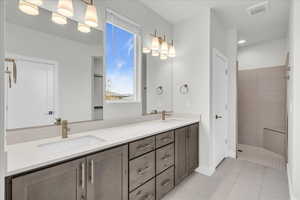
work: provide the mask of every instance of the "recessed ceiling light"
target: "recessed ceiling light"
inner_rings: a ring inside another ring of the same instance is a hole
[[[239,39],[238,44],[242,45],[240,44],[244,44],[248,41],[244,40],[240,40]]]

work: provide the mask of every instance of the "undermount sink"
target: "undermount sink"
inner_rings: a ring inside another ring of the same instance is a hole
[[[38,145],[38,147],[44,150],[46,150],[56,152],[61,152],[70,150],[75,149],[80,149],[78,148],[83,147],[100,144],[106,141],[103,139],[98,138],[94,136],[84,136],[82,137],[67,139],[63,139],[60,141],[49,143]]]

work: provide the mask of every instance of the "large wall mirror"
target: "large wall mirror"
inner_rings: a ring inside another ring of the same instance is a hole
[[[138,104],[140,115],[148,113],[155,109],[163,109],[171,100],[165,101],[166,97],[162,94],[171,94],[171,77],[163,77],[164,81],[169,78],[168,86],[162,87],[159,79],[162,78],[158,69],[158,61],[146,61],[146,56],[142,54],[137,55],[141,50],[141,38],[137,38],[138,28],[132,27],[128,31],[127,26],[119,26],[116,16],[113,12],[108,17],[113,23],[104,23],[94,28],[83,26],[76,17],[64,18],[55,15],[51,9],[45,8],[46,4],[39,8],[37,16],[26,14],[19,9],[20,0],[8,0],[6,4],[5,55],[6,59],[4,73],[5,71],[6,128],[10,130],[40,126],[54,125],[57,118],[65,119],[71,122],[76,122],[94,120],[103,120],[106,107],[109,118],[118,118],[118,112],[123,112],[118,103],[133,103],[125,105],[125,108]],[[87,2],[80,0],[74,0],[75,4],[74,9],[87,6]],[[113,56],[114,60],[106,59],[104,53],[104,49]],[[170,74],[170,66],[162,68],[165,74]],[[51,0],[52,6],[57,4],[57,0]],[[105,38],[103,28],[107,33]],[[102,21],[100,15],[98,21]],[[148,65],[153,66],[148,69]]]

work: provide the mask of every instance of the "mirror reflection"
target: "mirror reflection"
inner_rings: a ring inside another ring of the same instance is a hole
[[[26,14],[19,9],[19,0],[7,1],[6,24],[6,63],[5,67],[6,79],[6,128],[12,129],[54,124],[56,118],[68,119],[70,122],[90,120],[101,120],[103,117],[103,49],[103,32],[97,29],[88,27],[68,18],[60,18],[62,15],[53,15],[53,13],[45,9],[39,8],[39,15],[37,16]]]
[[[170,111],[172,107],[172,67],[170,59],[163,59],[159,56],[153,56],[155,52],[146,54],[141,46],[149,45],[154,37],[151,33],[154,29],[146,30],[139,24],[112,10],[102,1],[92,1],[95,5],[89,4],[89,0],[73,0],[73,9],[66,12],[73,12],[73,17],[68,17],[64,10],[61,14],[58,0],[44,1],[41,6],[28,6],[28,2],[38,2],[38,0],[11,0],[6,2],[6,27],[5,31],[6,51],[5,75],[6,99],[6,128],[10,130],[32,127],[54,125],[58,118],[70,122],[80,122],[84,121],[135,117],[164,110]],[[158,42],[163,43],[171,42],[171,38],[159,35]],[[167,57],[171,58],[175,56],[174,52]]]

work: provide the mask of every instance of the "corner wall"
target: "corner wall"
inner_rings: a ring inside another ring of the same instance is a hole
[[[290,80],[288,85],[288,89],[289,125],[289,132],[288,167],[288,171],[290,187],[290,192],[291,200],[300,200],[300,158],[298,154],[300,151],[300,124],[293,122],[300,118],[300,61],[300,2],[297,0],[292,0],[290,19],[290,29],[289,42],[290,56],[290,65],[291,69],[290,74]]]
[[[229,63],[228,70],[229,87],[228,94],[228,119],[229,123],[228,132],[228,151],[229,149],[228,155],[229,157],[236,158],[237,144],[238,125],[237,110],[237,47],[238,37],[237,30],[235,29],[229,29],[231,30],[227,30],[227,55]]]
[[[184,113],[201,114],[200,138],[199,136],[200,144],[199,154],[200,158],[200,166],[199,171],[209,175],[213,172],[211,168],[211,144],[210,121],[210,15],[211,13],[209,8],[204,8],[199,10],[199,14],[190,19],[181,22],[174,25],[174,39],[177,49],[177,56],[174,60],[173,73],[173,110],[178,113]],[[189,84],[189,93],[184,95],[179,92],[180,87],[185,84]]]
[[[5,137],[4,130],[4,72],[3,74],[1,70],[0,77],[0,200],[4,200],[4,175],[6,167],[5,157],[4,150],[4,141]],[[4,69],[4,19],[4,6],[5,0],[1,0],[3,1],[0,1],[0,48],[0,69]]]

